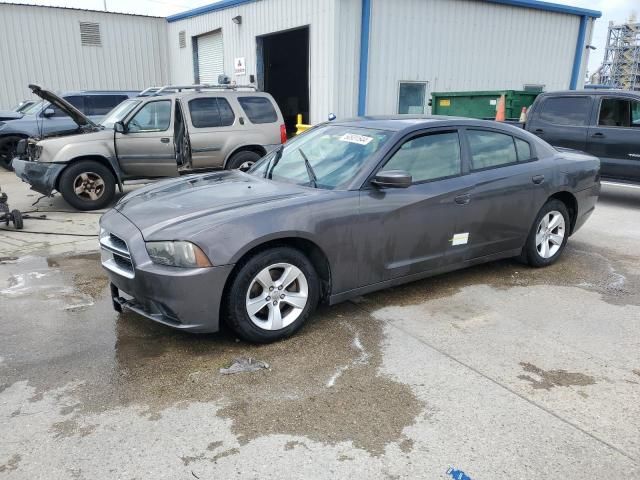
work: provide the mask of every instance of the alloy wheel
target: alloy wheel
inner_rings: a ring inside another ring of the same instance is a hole
[[[74,179],[73,187],[76,195],[81,198],[94,201],[99,199],[105,192],[105,182],[99,174],[92,172],[83,172]]]
[[[564,216],[559,211],[550,211],[543,216],[537,228],[535,241],[538,254],[544,259],[548,259],[554,256],[561,248],[565,237],[566,231]]]
[[[260,271],[250,283],[246,296],[246,310],[253,324],[264,330],[279,330],[292,324],[302,313],[307,304],[309,297],[309,288],[307,279],[302,271],[294,265],[287,263],[278,263],[267,267]]]

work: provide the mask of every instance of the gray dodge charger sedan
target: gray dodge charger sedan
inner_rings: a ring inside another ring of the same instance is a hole
[[[579,152],[555,149],[526,131],[498,123],[468,119],[404,116],[400,117],[370,117],[318,125],[261,159],[247,173],[238,170],[182,177],[148,186],[126,196],[101,218],[102,263],[110,278],[114,309],[127,309],[166,325],[193,332],[214,332],[223,320],[243,339],[254,342],[267,342],[286,337],[301,327],[320,301],[333,304],[361,294],[488,261],[517,256],[536,268],[549,265],[560,257],[568,239],[593,212],[600,190],[598,159]]]

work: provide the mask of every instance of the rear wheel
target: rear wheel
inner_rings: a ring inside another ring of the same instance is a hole
[[[64,170],[60,177],[58,189],[67,203],[79,210],[94,210],[106,207],[113,199],[115,195],[115,178],[110,169],[96,161],[89,160],[77,162],[71,165]]]
[[[523,252],[527,263],[534,267],[542,267],[550,265],[559,259],[565,247],[569,236],[570,222],[569,214],[565,204],[558,200],[550,200],[543,206],[535,220]]]
[[[22,138],[18,136],[8,136],[0,139],[0,166],[8,170],[12,170],[11,163],[15,155],[16,148],[18,143]]]
[[[245,171],[252,167],[254,163],[262,157],[258,153],[251,151],[242,151],[236,153],[232,155],[230,159],[228,160],[226,168],[229,169],[239,169]]]
[[[320,288],[317,275],[310,261],[300,251],[287,247],[279,247],[258,253],[243,264],[230,285],[227,303],[228,322],[237,335],[246,341],[258,343],[267,343],[290,336],[301,327],[315,308],[318,302]]]

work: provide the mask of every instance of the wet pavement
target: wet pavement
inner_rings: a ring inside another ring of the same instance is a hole
[[[42,248],[0,257],[0,478],[17,479],[178,478],[452,478],[456,469],[473,479],[640,478],[640,256],[640,190],[607,186],[594,217],[571,240],[562,260],[550,268],[534,270],[513,261],[497,262],[368,295],[337,306],[321,308],[298,335],[277,344],[254,346],[237,341],[229,332],[196,336],[171,330],[131,314],[117,314],[111,307],[107,283],[95,252]],[[219,370],[242,356],[267,362],[268,370],[224,376]]]

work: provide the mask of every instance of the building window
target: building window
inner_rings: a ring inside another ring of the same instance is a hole
[[[399,86],[398,103],[398,114],[424,114],[425,106],[426,87],[427,83],[425,82],[400,82]]]
[[[80,37],[82,46],[102,46],[101,39],[100,24],[92,22],[80,22]]]
[[[179,48],[186,48],[186,33],[184,30],[179,32]]]

